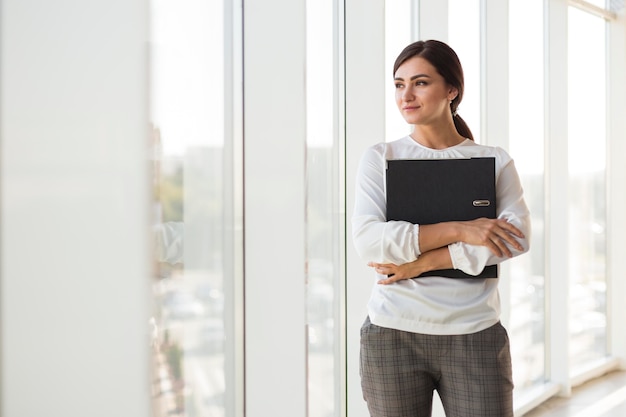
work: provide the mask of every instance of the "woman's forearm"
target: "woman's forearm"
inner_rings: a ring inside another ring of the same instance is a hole
[[[377,282],[380,284],[390,284],[401,280],[414,278],[425,272],[442,269],[449,269],[453,267],[449,251],[447,247],[441,247],[421,254],[417,260],[400,265],[390,264],[382,264],[370,262],[369,266],[374,268],[380,274],[387,275],[387,279],[383,279]]]
[[[431,250],[422,254],[416,261],[419,265],[420,274],[434,270],[447,269],[453,268],[451,257],[447,246],[446,246]]]
[[[459,226],[458,222],[442,222],[442,223],[423,225],[419,225],[419,247],[422,254],[424,254],[432,250],[445,247],[450,244],[455,243],[461,240],[461,236],[459,232]]]
[[[461,242],[478,246],[485,246],[495,255],[501,257],[513,257],[510,247],[520,251],[524,249],[516,238],[524,239],[524,233],[505,219],[495,219],[479,218],[468,221],[456,221],[420,226],[418,235],[419,241],[419,248],[422,254],[435,249],[445,247],[454,243]]]

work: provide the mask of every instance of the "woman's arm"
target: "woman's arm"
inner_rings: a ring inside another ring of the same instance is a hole
[[[417,260],[400,264],[370,262],[368,265],[374,268],[378,274],[388,275],[387,279],[379,280],[380,284],[389,284],[404,279],[409,279],[431,270],[455,268],[472,275],[477,275],[488,265],[496,264],[511,257],[524,253],[529,250],[530,228],[530,214],[523,198],[523,191],[513,161],[509,159],[501,171],[497,183],[497,195],[498,219],[478,219],[466,222],[452,222],[420,226],[419,244],[423,252]],[[447,247],[436,247],[445,242],[450,242]]]
[[[530,222],[530,214],[523,197],[523,191],[520,180],[513,161],[503,150],[499,150],[504,156],[505,163],[500,171],[496,181],[496,205],[499,220],[504,221],[518,229],[522,233],[509,235],[514,241],[500,237],[501,241],[506,243],[507,248],[502,255],[489,249],[488,245],[478,245],[467,239],[448,245],[453,267],[471,275],[477,275],[488,265],[498,264],[509,258],[523,254],[529,250],[530,235],[531,231]],[[471,222],[464,225],[471,225]]]
[[[386,221],[386,203],[384,181],[385,158],[380,148],[372,147],[365,152],[361,159],[357,173],[354,210],[352,218],[352,231],[353,241],[358,254],[364,259],[381,263],[391,263],[399,265],[411,262],[418,258],[422,253],[461,242],[466,245],[479,246],[496,259],[514,256],[514,251],[523,253],[524,249],[517,239],[525,240],[525,232],[519,227],[524,222],[511,222],[509,217],[502,217],[498,219],[479,219],[467,222],[447,222],[430,225],[417,225],[402,221]],[[473,262],[471,254],[464,252],[468,247],[455,247],[452,259],[453,264],[466,267]]]
[[[419,245],[422,252],[426,252],[438,248],[444,247],[456,242],[462,242],[473,245],[483,246],[490,250],[495,256],[502,257],[511,257],[512,253],[507,244],[519,250],[523,250],[522,245],[513,237],[524,238],[524,233],[505,219],[494,219],[480,218],[474,220],[462,222],[446,222],[429,225],[421,225],[419,235]]]
[[[378,280],[379,284],[387,285],[401,280],[410,279],[418,276],[425,272],[436,270],[452,268],[452,261],[447,247],[442,247],[424,253],[415,261],[400,265],[369,262],[368,266],[373,267],[378,274],[387,275],[387,279]]]
[[[419,226],[403,221],[386,221],[386,202],[384,178],[385,162],[383,143],[367,149],[361,158],[356,177],[355,202],[352,220],[352,234],[354,247],[361,258],[367,261],[388,262],[399,264],[410,262],[418,258],[421,252],[419,246]]]
[[[520,252],[524,249],[520,243],[514,239],[513,235],[523,238],[523,234],[519,229],[502,219],[478,219],[473,221],[441,223],[436,225],[421,226],[420,240],[426,234],[429,243],[440,241],[445,241],[451,236],[458,236],[458,240],[462,240],[466,242],[487,247],[494,252],[499,251],[494,255],[511,257],[514,255],[504,242],[508,243]],[[381,263],[369,262],[368,266],[373,267],[377,273],[388,276],[388,279],[378,280],[379,284],[387,285],[401,280],[414,278],[425,272],[434,270],[449,269],[454,267],[449,250],[447,246],[439,247],[424,252],[414,261],[398,265],[391,263],[385,264]]]

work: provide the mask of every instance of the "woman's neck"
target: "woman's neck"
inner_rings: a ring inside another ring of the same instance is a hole
[[[415,125],[413,133],[410,136],[417,142],[422,145],[432,149],[443,149],[458,145],[463,142],[466,138],[459,134],[453,124],[450,126],[433,126]]]

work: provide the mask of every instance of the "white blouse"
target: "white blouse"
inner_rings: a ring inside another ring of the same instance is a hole
[[[355,203],[352,221],[354,246],[364,262],[394,263],[401,264],[414,261],[420,256],[419,239],[419,225],[407,222],[386,220],[386,196],[385,183],[386,161],[393,159],[430,159],[482,157],[495,157],[496,167],[496,217],[506,219],[524,233],[525,239],[517,239],[524,249],[519,251],[509,246],[514,257],[528,251],[530,234],[530,218],[528,209],[523,198],[523,191],[512,158],[502,148],[479,145],[468,139],[456,146],[439,150],[426,148],[407,136],[394,142],[376,144],[365,151],[360,161],[356,179]],[[384,327],[413,332],[431,334],[467,334],[482,330],[498,322],[500,314],[500,305],[497,287],[498,279],[455,279],[439,277],[430,277],[404,280],[389,285],[374,284],[368,307],[371,323]],[[496,256],[486,247],[457,242],[448,246],[453,266],[471,275],[478,275],[486,265],[498,264],[509,258]],[[376,281],[384,277],[374,274]]]

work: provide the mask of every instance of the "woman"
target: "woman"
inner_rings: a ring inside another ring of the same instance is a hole
[[[497,279],[454,279],[441,277],[413,278],[427,271],[454,268],[475,276],[486,266],[496,264],[527,251],[530,228],[529,215],[513,160],[503,149],[475,144],[469,128],[456,112],[463,95],[464,84],[462,67],[455,52],[445,43],[429,40],[412,43],[401,52],[394,65],[396,101],[403,118],[415,128],[411,135],[389,143],[380,143],[368,148],[362,157],[358,169],[353,224],[353,240],[358,253],[376,273],[376,281],[368,305],[368,316],[361,330],[361,378],[363,393],[372,417],[418,417],[431,415],[433,391],[437,390],[448,417],[512,416],[512,375],[508,337],[499,320],[500,310]],[[408,159],[464,158],[470,157],[494,157],[496,164],[496,198],[497,218],[423,225],[386,220],[385,167],[387,159]]]

